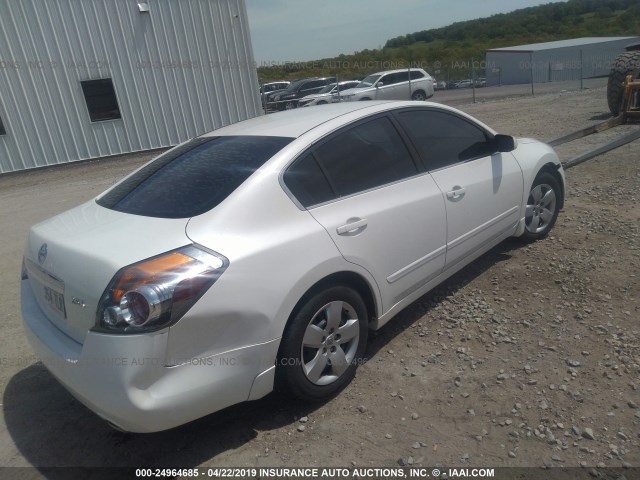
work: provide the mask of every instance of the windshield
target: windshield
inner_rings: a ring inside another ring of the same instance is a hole
[[[332,85],[328,85],[320,90],[318,93],[319,94],[331,93],[335,88],[336,86],[336,84],[330,84]]]
[[[121,182],[97,200],[98,204],[106,208],[126,213],[151,217],[170,218],[189,218],[210,210],[219,204],[276,153],[294,139],[285,137],[253,136],[223,136],[221,137],[202,137],[194,139],[179,147],[169,151]]]
[[[356,88],[361,88],[370,87],[382,76],[380,75],[369,75],[358,84]]]

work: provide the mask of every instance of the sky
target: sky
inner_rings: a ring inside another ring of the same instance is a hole
[[[485,17],[498,13],[504,13],[518,9],[553,2],[548,0],[246,0],[251,34],[255,58],[259,66],[288,61],[295,62],[321,59],[362,50],[382,47],[388,39],[409,33],[445,26],[455,22]]]

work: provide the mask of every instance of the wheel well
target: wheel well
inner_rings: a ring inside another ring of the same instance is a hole
[[[421,90],[417,90],[413,92],[412,96],[418,93],[422,93],[426,98],[426,92],[424,90],[420,89]]]
[[[540,170],[538,174],[542,172],[547,172],[554,176],[560,185],[561,189],[560,196],[560,203],[559,208],[562,209],[564,205],[564,196],[565,186],[562,177],[558,171],[558,165],[551,163],[546,163]]]
[[[353,272],[344,271],[332,274],[315,283],[300,299],[292,311],[289,319],[293,318],[307,301],[311,297],[322,290],[332,286],[340,285],[352,288],[357,291],[362,298],[367,308],[370,323],[377,315],[377,307],[375,298],[372,289],[366,280],[358,274]]]

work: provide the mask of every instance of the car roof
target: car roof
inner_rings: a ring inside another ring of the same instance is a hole
[[[425,71],[421,68],[412,68],[408,69],[406,68],[402,68],[404,69],[399,69],[382,71],[371,74],[369,75],[378,75],[394,73],[406,72],[407,70],[414,71]]]
[[[217,130],[204,134],[203,137],[244,135],[245,136],[276,136],[296,138],[313,129],[323,124],[358,111],[361,117],[371,114],[392,110],[396,108],[408,107],[415,108],[425,107],[436,108],[440,110],[461,113],[466,116],[471,117],[453,108],[440,104],[429,102],[399,101],[369,101],[365,102],[343,102],[325,105],[320,108],[302,108],[259,116],[227,126]],[[477,120],[472,119],[477,123],[482,123]]]

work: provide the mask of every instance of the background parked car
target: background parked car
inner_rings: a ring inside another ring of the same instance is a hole
[[[486,78],[482,77],[480,77],[475,80],[475,87],[478,88],[485,87],[487,83],[486,80]]]
[[[462,80],[456,83],[455,86],[456,84],[455,88],[471,88],[473,84],[472,80],[468,79],[464,80]]]
[[[329,85],[321,90],[316,94],[307,96],[299,100],[298,106],[309,106],[333,103],[339,101],[339,93],[357,86],[361,82],[358,80],[341,81],[337,85],[334,83]]]
[[[293,82],[285,89],[271,93],[267,98],[267,107],[272,109],[281,111],[296,108],[298,100],[308,95],[315,94],[327,86],[336,82],[336,77],[314,77],[298,80]]]
[[[263,103],[266,101],[266,97],[269,93],[285,89],[291,82],[289,81],[275,81],[277,82],[272,82],[261,84],[260,89],[261,99]]]
[[[422,69],[402,69],[398,70],[385,71],[372,74],[363,79],[356,88],[346,91],[341,95],[343,99],[350,101],[367,100],[425,100],[433,96],[434,90],[433,79],[427,72]]]
[[[436,84],[436,90],[442,90],[447,89],[447,82],[443,81],[438,81]]]

